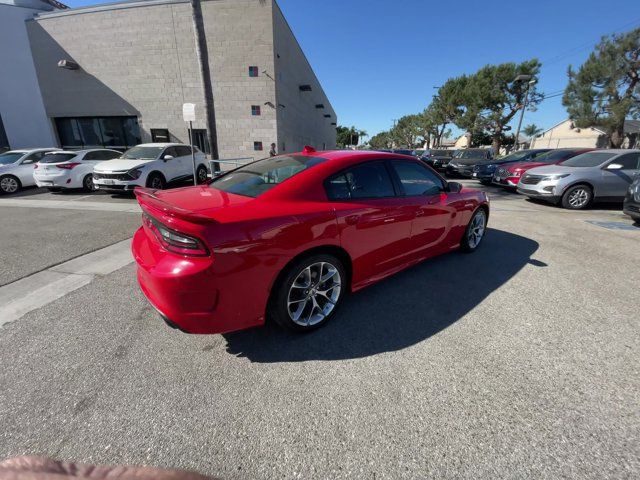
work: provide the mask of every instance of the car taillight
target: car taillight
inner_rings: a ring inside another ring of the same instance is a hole
[[[77,162],[73,163],[69,163],[57,164],[56,166],[57,168],[70,170],[79,165],[81,164]]]
[[[164,248],[171,252],[184,255],[197,256],[206,256],[210,254],[204,244],[199,240],[195,238],[173,230],[167,227],[147,214],[143,214],[143,222],[154,234]]]

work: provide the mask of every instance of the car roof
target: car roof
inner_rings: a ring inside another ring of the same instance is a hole
[[[60,149],[56,147],[46,147],[42,148],[31,148],[19,149],[9,150],[2,153],[20,153],[24,154],[33,152],[44,151],[60,151]]]
[[[188,146],[188,145],[181,143],[163,143],[157,142],[159,143],[145,143],[136,145],[136,147],[159,147],[178,146]]]

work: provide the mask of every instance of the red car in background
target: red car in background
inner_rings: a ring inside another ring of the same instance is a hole
[[[571,149],[573,148],[563,148],[561,149],[555,149],[536,157],[535,161],[511,163],[498,168],[494,174],[492,183],[509,188],[516,188],[518,183],[524,172],[532,168],[548,165],[559,164],[566,160],[580,154],[594,150],[593,148]]]
[[[358,290],[430,257],[458,249],[468,252],[476,250],[483,238],[489,213],[488,197],[484,192],[463,188],[459,183],[448,182],[417,158],[390,153],[357,151],[335,151],[319,152],[307,147],[302,153],[270,157],[241,167],[215,178],[210,184],[171,190],[135,189],[142,211],[142,226],[134,235],[132,250],[138,266],[138,280],[144,295],[170,325],[191,333],[222,333],[264,324],[266,316],[293,330],[304,331],[319,327],[330,319],[346,293]]]

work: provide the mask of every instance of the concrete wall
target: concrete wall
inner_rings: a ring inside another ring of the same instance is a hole
[[[305,145],[310,145],[318,149],[330,149],[336,146],[336,131],[333,123],[337,123],[336,115],[316,76],[292,32],[278,5],[273,2],[273,28],[276,87],[276,100],[278,120],[278,152],[284,150],[289,152],[301,150]],[[305,92],[299,90],[299,86],[304,84],[311,85],[313,91]],[[325,109],[316,109],[315,104],[324,104]],[[325,113],[331,118],[324,118]]]
[[[580,147],[587,148],[606,147],[608,143],[605,136],[599,131],[593,128],[576,129],[572,127],[572,123],[569,119],[544,132],[544,133],[532,140],[530,148],[549,148]]]
[[[268,156],[269,145],[277,139],[275,110],[264,103],[275,101],[274,67],[273,62],[272,5],[271,1],[247,0],[214,0],[202,2],[203,16],[210,60],[213,87],[220,158],[252,157],[256,159]],[[249,66],[258,66],[259,77],[249,77]],[[251,105],[260,105],[261,116],[251,116]],[[254,144],[257,140],[262,142],[264,151],[254,151]],[[270,77],[262,73],[266,71]]]
[[[47,119],[37,78],[28,38],[25,21],[41,11],[41,10],[24,7],[30,3],[10,2],[0,2],[0,63],[1,67],[0,78],[0,113],[11,148],[40,147],[54,146],[56,142],[51,126]],[[38,2],[30,2],[35,6]]]
[[[188,142],[187,128],[182,119],[182,104],[186,102],[201,104],[203,99],[194,47],[194,35],[191,25],[190,4],[184,2],[166,3],[150,1],[143,8],[135,4],[125,4],[101,10],[89,8],[44,15],[27,24],[48,117],[134,115],[139,117],[143,141],[150,141],[150,128],[168,128],[174,141]],[[80,65],[80,70],[66,70],[57,67],[57,62],[63,59],[73,60]],[[195,123],[194,128],[205,128],[204,121]]]

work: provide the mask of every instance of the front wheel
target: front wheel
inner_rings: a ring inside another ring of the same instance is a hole
[[[576,185],[570,188],[562,195],[561,203],[563,208],[578,210],[587,208],[590,204],[593,198],[593,194],[590,188],[586,185]]]
[[[321,254],[301,259],[290,266],[277,286],[273,296],[269,315],[280,325],[291,330],[302,332],[311,331],[325,324],[335,313],[343,298],[347,279],[344,267],[338,259],[331,255]]]
[[[468,253],[474,252],[479,246],[485,234],[487,221],[487,214],[483,208],[479,208],[472,217],[465,231],[465,233],[460,245],[462,251]]]
[[[96,188],[93,182],[93,178],[92,174],[89,174],[84,177],[83,182],[83,189],[88,192],[91,192],[96,190]]]

